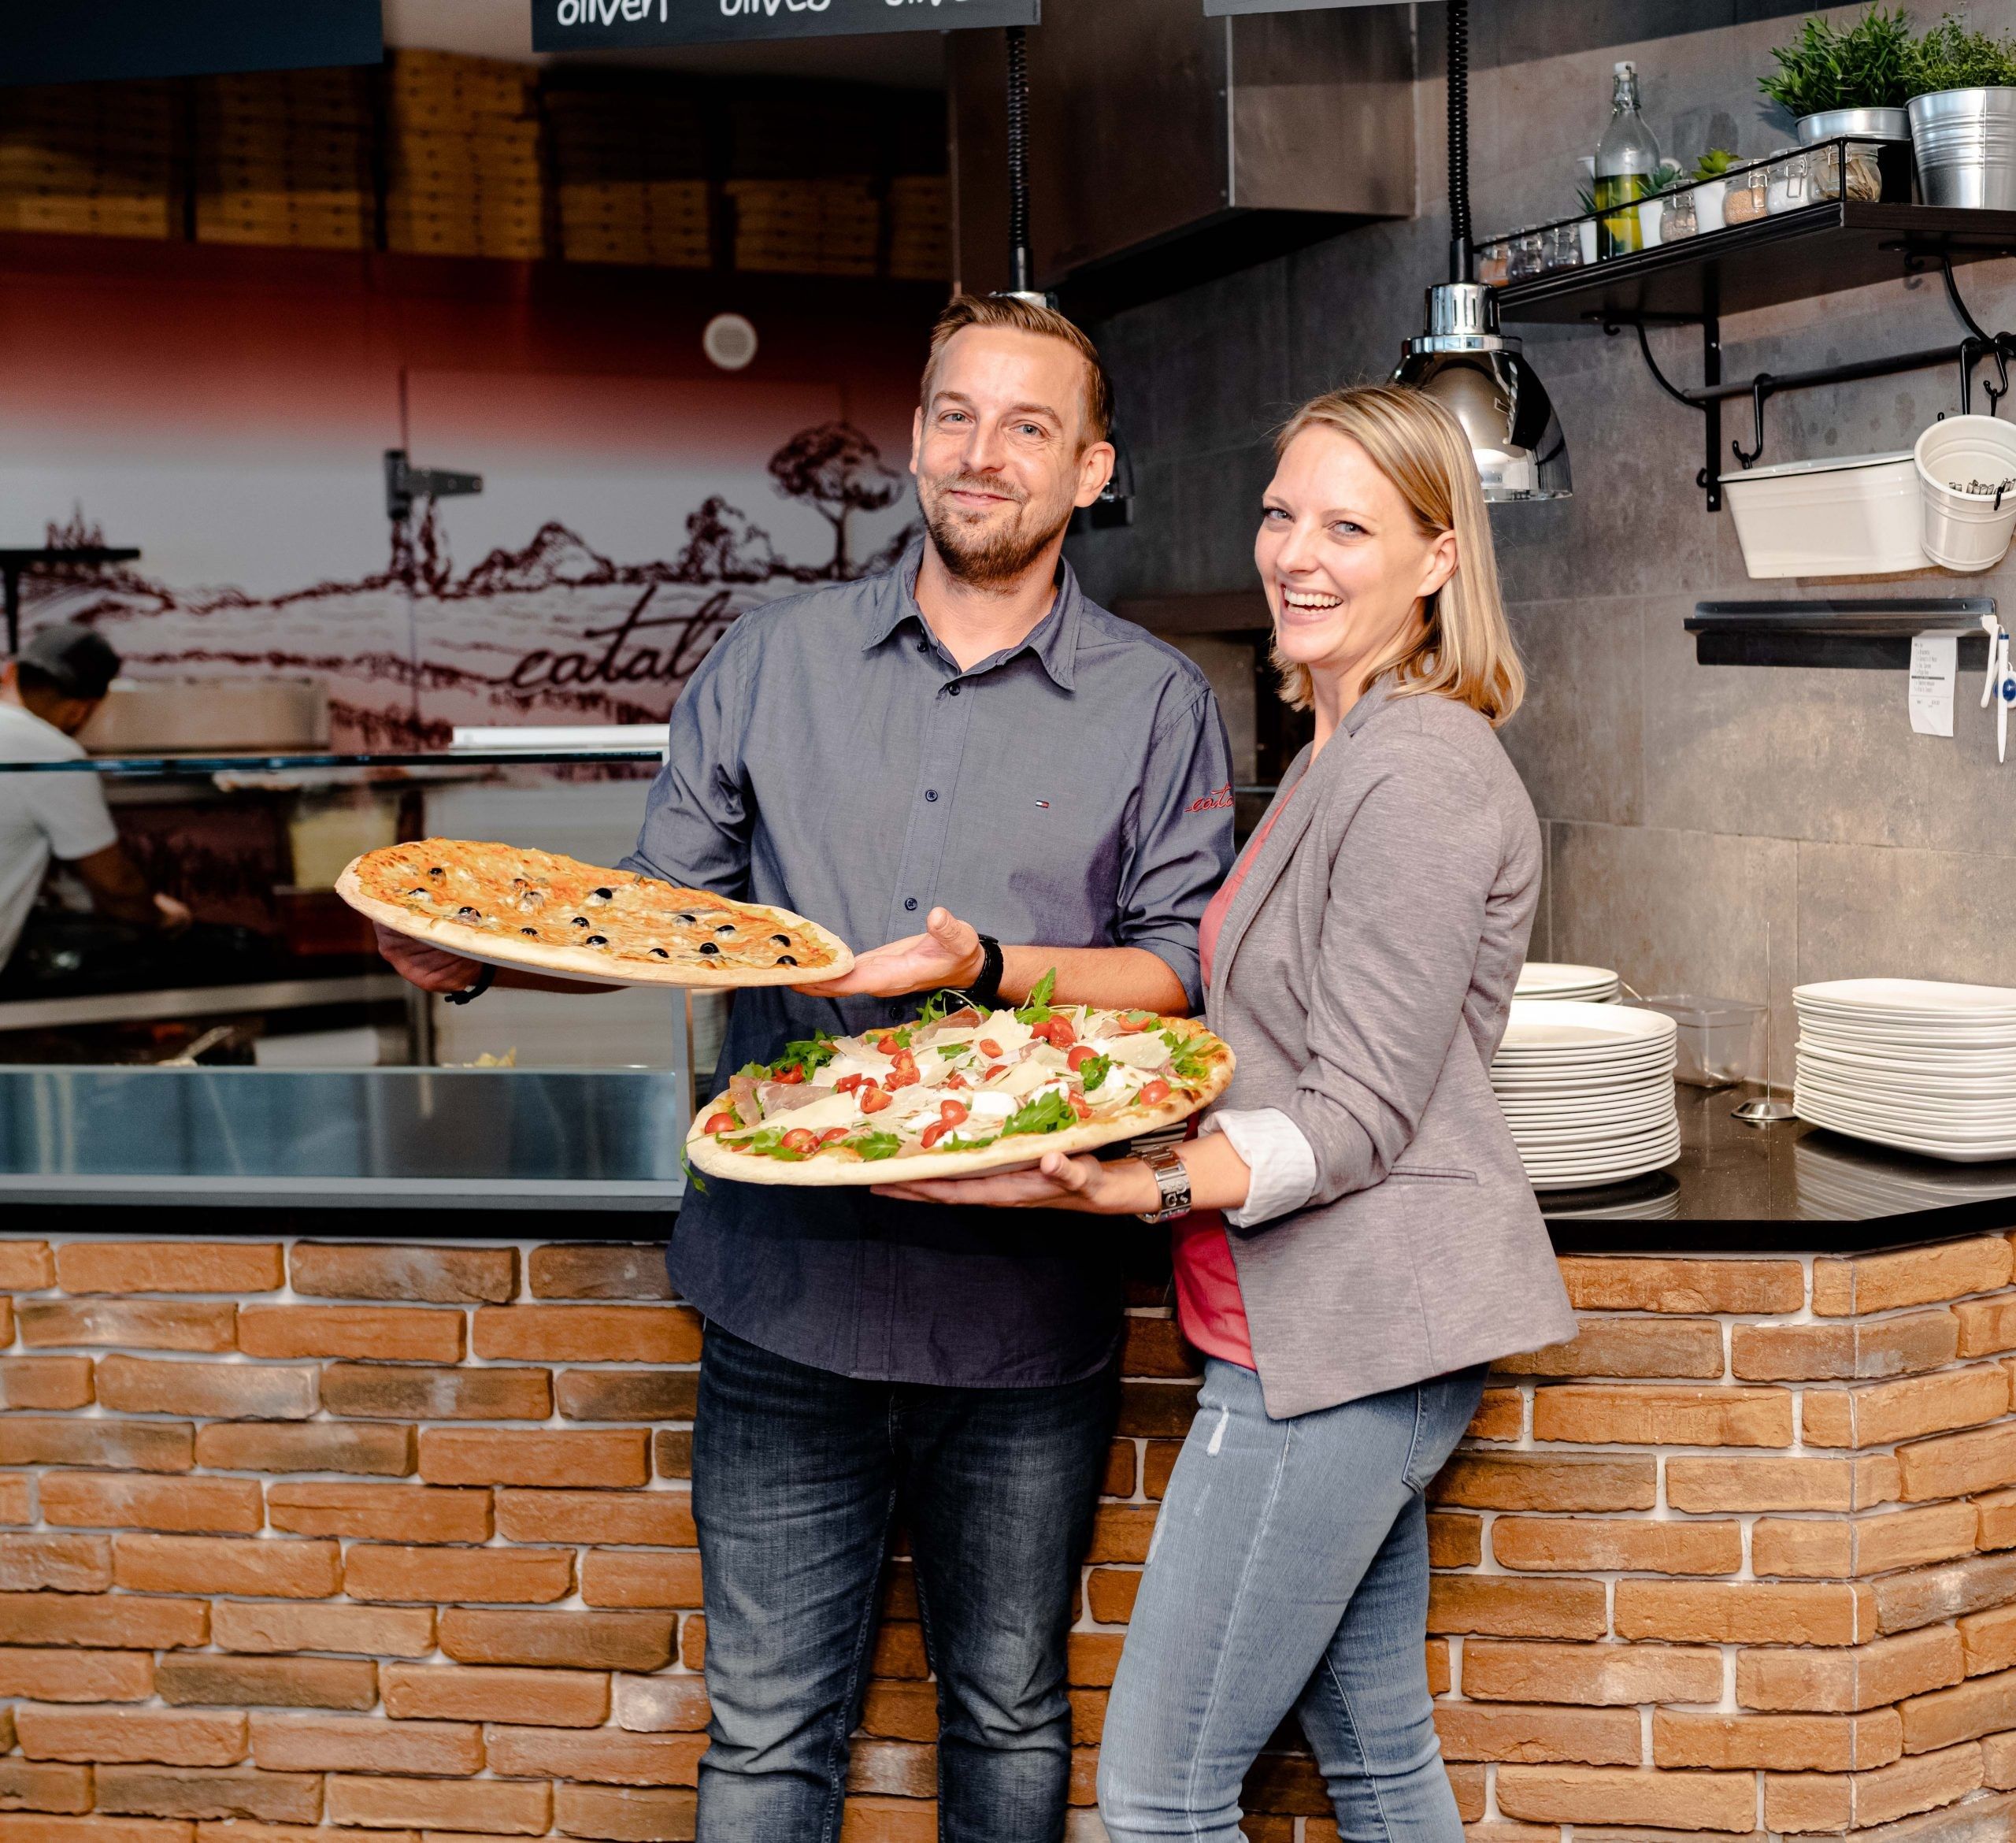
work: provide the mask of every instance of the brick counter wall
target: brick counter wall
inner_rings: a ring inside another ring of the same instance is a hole
[[[281,1843],[282,1838],[457,1843],[543,1834],[647,1842],[689,1837],[705,1710],[699,1570],[685,1485],[700,1329],[648,1245],[136,1242],[0,1240],[0,1843]],[[1478,1843],[1645,1843],[1660,1837],[1855,1836],[1892,1843],[2016,1843],[2016,1304],[2010,1239],[1994,1235],[1861,1259],[1572,1259],[1563,1264],[1584,1326],[1577,1343],[1495,1376],[1468,1444],[1436,1484],[1430,1659],[1452,1782]],[[1125,1401],[1073,1643],[1077,1843],[1100,1837],[1091,1790],[1105,1692],[1195,1385],[1151,1268],[1128,1319]],[[935,1836],[932,1696],[906,1567],[896,1564],[855,1760],[848,1843],[925,1843]],[[1248,1781],[1251,1843],[1334,1843],[1318,1776],[1289,1733]]]

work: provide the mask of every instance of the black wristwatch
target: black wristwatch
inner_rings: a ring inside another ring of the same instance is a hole
[[[984,1014],[1000,1007],[1001,985],[1005,964],[1002,947],[997,939],[982,933],[977,936],[984,955],[980,973],[966,991],[967,998]]]

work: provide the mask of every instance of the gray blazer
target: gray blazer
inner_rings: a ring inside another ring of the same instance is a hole
[[[1277,1418],[1319,1409],[1572,1337],[1577,1327],[1542,1218],[1488,1079],[1536,907],[1542,861],[1538,825],[1526,792],[1484,718],[1436,694],[1396,697],[1384,680],[1362,695],[1313,766],[1306,751],[1291,767],[1272,810],[1280,815],[1225,917],[1217,945],[1206,1015],[1239,1059],[1224,1109],[1281,1109],[1314,1149],[1318,1183],[1308,1204],[1230,1237],[1266,1408]]]

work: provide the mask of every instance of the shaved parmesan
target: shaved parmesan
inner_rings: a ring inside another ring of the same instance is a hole
[[[1158,1069],[1168,1065],[1172,1053],[1158,1031],[1148,1031],[1095,1042],[1095,1051],[1115,1063],[1139,1069]]]
[[[775,1116],[767,1123],[786,1130],[803,1127],[818,1133],[834,1126],[853,1126],[862,1119],[854,1094],[835,1094]]]
[[[984,1092],[1020,1097],[1029,1095],[1052,1079],[1054,1072],[1032,1058],[1015,1065]]]
[[[840,1049],[829,1064],[820,1072],[820,1081],[828,1085],[852,1074],[874,1078],[879,1084],[884,1081],[894,1066],[893,1059],[868,1048],[851,1047]]]
[[[1011,1058],[1032,1040],[1031,1028],[1017,1019],[1012,1010],[1001,1010],[991,1013],[985,1023],[976,1033],[976,1040],[984,1038],[999,1044],[1003,1059]]]

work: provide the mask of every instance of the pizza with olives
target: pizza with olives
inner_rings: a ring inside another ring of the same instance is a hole
[[[690,1165],[710,1177],[784,1185],[862,1185],[965,1175],[1032,1163],[1049,1151],[1084,1151],[1138,1137],[1184,1120],[1223,1092],[1235,1069],[1232,1050],[1199,1022],[1142,1011],[1051,1004],[1048,977],[1022,1007],[981,1014],[947,994],[909,1025],[844,1037],[824,1033],[789,1044],[775,1061],[745,1066],[696,1117],[686,1142]]]
[[[336,886],[344,901],[375,922],[448,951],[504,966],[617,984],[734,987],[799,984],[839,977],[853,966],[852,951],[832,933],[790,911],[685,888],[635,873],[591,866],[562,855],[494,843],[429,839],[365,852],[345,869]]]

